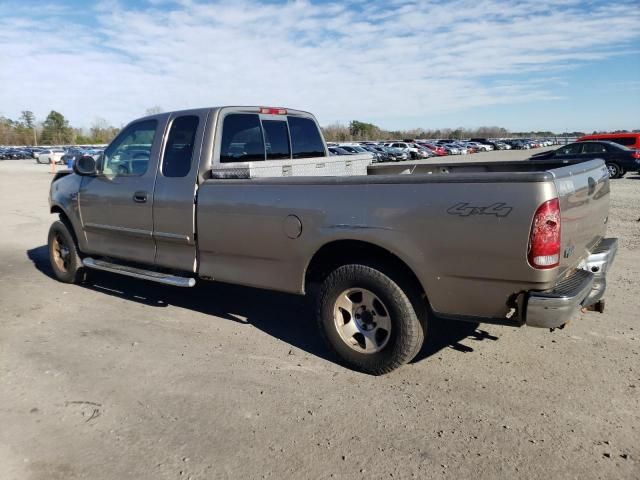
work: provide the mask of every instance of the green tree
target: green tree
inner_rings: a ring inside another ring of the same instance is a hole
[[[41,137],[41,143],[48,144],[60,145],[73,143],[75,136],[73,129],[69,125],[69,123],[61,113],[52,110],[44,121]]]
[[[26,110],[21,112],[20,122],[25,131],[24,133],[28,135],[28,139],[24,144],[30,144],[32,139],[34,145],[37,145],[37,134],[35,120],[35,114],[31,111]]]
[[[349,131],[351,135],[354,139],[363,140],[373,139],[377,138],[380,134],[380,128],[373,124],[354,120],[350,122]]]
[[[87,143],[100,144],[104,144],[108,143],[115,137],[119,130],[118,128],[109,125],[105,119],[100,118],[96,118],[93,123],[89,131],[90,135],[89,136],[91,141]]]

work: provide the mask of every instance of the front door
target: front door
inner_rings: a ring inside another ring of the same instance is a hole
[[[154,262],[156,249],[153,234],[153,193],[161,140],[166,120],[150,119],[134,123],[125,128],[107,148],[100,162],[98,175],[83,178],[79,193],[80,213],[88,247],[87,253],[150,264]]]

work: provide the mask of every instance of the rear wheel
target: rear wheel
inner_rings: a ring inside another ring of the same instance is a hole
[[[65,283],[78,283],[82,280],[83,272],[82,262],[78,252],[77,246],[71,233],[65,224],[61,221],[56,221],[51,225],[48,236],[48,247],[51,266],[57,279]]]
[[[424,336],[424,325],[420,317],[426,322],[426,308],[422,308],[423,302],[403,277],[385,269],[367,265],[351,264],[340,266],[328,275],[321,286],[317,301],[316,311],[320,329],[329,346],[347,366],[370,374],[379,375],[389,372],[412,360],[422,347]]]
[[[620,178],[622,174],[622,171],[620,167],[615,163],[611,162],[606,164],[607,170],[608,168],[609,177],[613,179],[616,178]]]

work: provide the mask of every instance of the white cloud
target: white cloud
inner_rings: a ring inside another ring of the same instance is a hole
[[[51,108],[61,111],[75,123],[87,125],[98,115],[118,125],[143,114],[146,108],[155,105],[170,109],[227,104],[282,105],[314,111],[323,123],[353,119],[386,118],[392,128],[396,119],[459,111],[472,107],[554,99],[568,67],[595,61],[637,48],[640,11],[630,3],[605,4],[579,2],[486,0],[365,2],[322,4],[301,0],[278,4],[244,0],[211,2],[151,0],[136,8],[110,0],[87,12],[77,12],[61,3],[37,8],[5,3],[0,12],[0,114],[18,117],[19,111],[29,107],[42,119]]]

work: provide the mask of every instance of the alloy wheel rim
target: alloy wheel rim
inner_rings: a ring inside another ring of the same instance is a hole
[[[341,339],[349,348],[360,353],[373,354],[382,350],[388,343],[391,331],[391,319],[387,307],[377,296],[367,289],[359,288],[351,288],[342,292],[337,298],[334,305],[334,321],[336,329]]]
[[[67,272],[69,268],[70,256],[70,252],[68,247],[64,239],[59,233],[54,236],[52,247],[53,251],[53,259],[56,266],[60,271]]]

